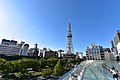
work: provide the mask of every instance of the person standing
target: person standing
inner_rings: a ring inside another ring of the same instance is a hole
[[[114,66],[111,70],[110,68],[110,72],[113,74],[113,78],[116,80],[118,80],[118,76],[117,72],[118,72],[115,68]]]

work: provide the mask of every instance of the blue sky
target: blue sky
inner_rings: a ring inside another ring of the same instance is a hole
[[[0,39],[4,38],[8,39],[12,39],[13,36],[15,40],[22,41],[24,41],[29,44],[30,44],[30,47],[33,47],[35,43],[38,43],[40,48],[46,47],[55,50],[62,49],[66,49],[67,42],[66,33],[67,35],[68,24],[69,18],[70,20],[72,29],[73,39],[72,37],[73,43],[74,51],[80,51],[85,52],[86,47],[92,43],[96,43],[97,45],[101,45],[105,47],[111,47],[110,40],[113,40],[116,30],[120,30],[120,0],[0,0]]]

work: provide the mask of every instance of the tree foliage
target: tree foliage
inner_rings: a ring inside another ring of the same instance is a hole
[[[47,59],[41,58],[42,59],[38,58],[25,58],[21,57],[21,59],[12,60],[8,60],[1,58],[0,59],[0,71],[5,75],[3,76],[10,77],[9,75],[11,74],[15,75],[13,74],[16,73],[20,74],[20,77],[27,78],[23,75],[29,75],[28,71],[27,70],[28,68],[32,68],[32,70],[37,72],[41,71],[42,75],[45,76],[50,75],[53,71],[55,75],[60,76],[64,74],[64,72],[65,72],[71,69],[73,66],[70,66],[75,64],[78,63],[79,63],[83,60],[79,59],[68,59],[64,58],[60,59],[52,57],[52,58]],[[71,67],[68,67],[69,66]]]
[[[55,66],[54,69],[54,74],[58,76],[59,76],[63,75],[64,71],[64,69],[62,65],[61,64],[61,60],[59,60]]]
[[[42,69],[41,73],[42,71],[42,76],[44,77],[50,75],[53,71],[50,69]]]
[[[4,65],[6,62],[6,60],[2,58],[0,58],[0,69],[3,73],[5,70],[5,65]]]
[[[49,66],[49,68],[54,68],[54,67],[57,63],[58,59],[57,58],[53,58],[53,57],[47,60],[47,66]]]

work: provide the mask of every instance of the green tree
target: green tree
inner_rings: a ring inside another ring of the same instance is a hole
[[[54,57],[50,58],[47,60],[47,66],[49,66],[49,68],[54,68],[54,67],[57,63],[58,59],[56,58],[52,58]]]
[[[5,72],[5,65],[4,65],[6,62],[6,60],[2,58],[0,58],[0,70],[3,72]]]
[[[16,65],[15,66],[14,61],[7,61],[5,64],[6,71],[7,73],[11,73],[15,71]]]
[[[42,69],[42,71],[41,72],[43,77],[50,75],[53,71],[50,69]]]
[[[62,58],[61,61],[61,65],[64,66],[67,64],[68,59],[66,58]]]
[[[2,74],[5,74],[1,77],[9,79],[10,77],[9,73],[13,73],[15,70],[15,66],[13,61],[7,61],[4,65],[4,73]]]
[[[58,76],[60,76],[64,74],[64,70],[65,70],[64,68],[61,64],[61,60],[59,58],[59,60],[55,66],[54,69],[54,74]]]
[[[24,74],[28,71],[25,70],[29,67],[28,60],[29,59],[24,58],[20,60],[18,60],[18,65],[17,63],[18,67],[17,66],[18,71],[22,74]]]
[[[42,69],[46,67],[47,66],[46,62],[47,63],[45,59],[43,58],[39,60],[39,68]]]

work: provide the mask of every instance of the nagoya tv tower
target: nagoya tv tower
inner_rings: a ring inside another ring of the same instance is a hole
[[[69,20],[68,28],[67,41],[68,39],[67,44],[67,54],[73,54],[74,52],[73,48],[72,39],[71,26],[70,22]]]

